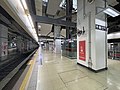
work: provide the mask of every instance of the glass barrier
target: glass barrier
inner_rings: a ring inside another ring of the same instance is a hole
[[[74,41],[70,40],[72,41],[66,41],[68,40],[64,41],[64,42],[62,46],[62,55],[72,59],[76,59],[77,57],[77,41],[72,40]]]

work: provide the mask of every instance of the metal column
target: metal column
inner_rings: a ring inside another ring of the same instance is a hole
[[[66,18],[66,22],[67,21],[71,22],[72,20],[72,14],[71,16],[72,12],[73,4],[73,0],[66,0],[66,16],[70,15],[69,16],[69,17]],[[69,39],[71,38],[71,36],[70,32],[71,28],[66,26],[66,38]]]

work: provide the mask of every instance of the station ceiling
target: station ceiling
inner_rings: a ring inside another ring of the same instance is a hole
[[[36,4],[35,3],[36,10],[36,14],[42,16],[46,16],[52,18],[58,18],[62,17],[66,15],[64,5],[65,0],[42,0],[44,1],[39,0],[35,0]],[[109,16],[108,17],[108,25],[109,29],[108,33],[117,32],[115,31],[120,31],[120,16],[116,17],[117,18],[113,18]],[[52,25],[40,23],[38,24],[42,26],[39,32],[40,35],[46,35],[51,31],[52,27]],[[108,5],[109,5],[120,11],[120,3],[119,5],[120,0],[107,0]],[[72,16],[73,18],[73,20],[71,21],[76,22],[77,20],[77,16],[76,14]],[[62,35],[65,36],[66,34],[65,28],[64,31],[62,29]],[[60,4],[63,3],[63,8],[60,7]],[[50,35],[49,33],[49,36],[53,36],[52,32]],[[77,6],[77,0],[73,0],[76,1],[76,8]],[[42,14],[41,12],[42,10]],[[63,20],[65,20],[64,18]],[[119,21],[116,21],[117,20]]]
[[[63,5],[65,0],[42,0],[44,1],[38,0],[36,0],[34,1],[38,3],[35,3],[36,11],[36,15],[43,16],[55,19],[58,19],[67,15],[66,14],[65,8],[61,8],[60,4],[61,5],[62,3]],[[48,35],[49,31],[53,31],[52,30],[53,25],[51,24],[38,23],[38,25],[41,25],[41,29],[38,30],[39,35],[44,36]],[[63,28],[61,31],[61,36],[64,36],[65,38],[66,34],[66,30]],[[76,23],[77,17],[76,15],[77,13],[73,15],[73,20],[71,20],[75,23]],[[53,37],[51,36],[53,36],[53,32],[50,33],[49,36]],[[63,20],[65,20],[65,18],[60,19]],[[39,12],[43,11],[42,12],[42,13]],[[76,1],[78,0],[74,0]]]
[[[25,0],[29,3],[27,4],[31,4],[31,7],[34,14],[38,16],[42,16],[53,19],[66,20],[65,17],[66,19],[65,3],[64,4],[65,0]],[[40,23],[35,23],[35,27],[37,27],[37,29],[38,35],[47,36],[50,31],[51,33],[48,35],[52,37],[53,36],[52,27],[53,29],[53,24],[48,24],[42,23],[38,22]],[[108,23],[109,31],[107,32],[111,33],[113,32],[120,31],[120,16],[116,17],[117,18],[113,18],[109,16],[108,17]],[[120,0],[107,0],[107,3],[111,6],[118,10],[119,12],[120,10],[120,3],[119,5]],[[77,8],[77,0],[72,0],[74,1],[74,5],[75,7],[73,9],[73,13],[75,13],[75,14],[72,15],[72,22],[76,23],[77,21],[77,12],[76,12]],[[61,34],[62,36],[66,36],[66,31],[64,27],[62,31],[61,29]],[[16,20],[20,22],[17,22],[22,26],[23,26],[18,19]],[[6,10],[9,11],[10,11],[9,8],[6,7]],[[15,14],[11,14],[12,16],[18,18],[15,16],[13,15]],[[41,28],[38,27],[41,26]],[[62,2],[62,6],[61,4]]]

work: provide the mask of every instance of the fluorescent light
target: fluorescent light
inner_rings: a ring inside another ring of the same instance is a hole
[[[62,1],[59,6],[62,7],[65,5],[65,0],[62,0]]]
[[[29,13],[27,5],[25,0],[21,0],[22,5],[28,18],[32,27],[33,30],[34,28],[34,26],[31,15]]]
[[[109,6],[109,7],[104,10],[103,12],[113,17],[119,16],[120,14],[120,12],[113,8]]]
[[[28,15],[28,18],[32,27],[33,30],[34,28],[34,26],[31,15]]]
[[[28,10],[28,8],[25,0],[21,0],[21,2],[25,10]]]
[[[41,36],[41,34],[37,34],[40,36]]]
[[[41,25],[38,25],[39,30],[41,27]]]
[[[44,2],[48,2],[48,0],[43,0]]]
[[[107,35],[107,39],[115,39],[120,38],[120,32],[116,33],[109,34]]]
[[[33,36],[36,41],[38,41],[38,39],[34,25],[33,21],[28,9],[27,4],[25,0],[20,0],[21,2],[21,4],[23,8],[28,19],[30,24],[32,25],[30,26],[29,30]]]

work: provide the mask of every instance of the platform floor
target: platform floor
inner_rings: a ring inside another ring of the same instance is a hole
[[[28,85],[28,89],[26,90],[34,90],[36,87],[36,90],[120,90],[120,61],[114,60],[108,60],[108,68],[110,68],[106,71],[103,71],[98,73],[94,73],[94,72],[88,70],[88,69],[76,64],[76,60],[74,59],[69,59],[60,55],[61,54],[55,54],[49,51],[39,51],[39,54],[38,59],[35,66],[37,65],[38,73],[33,73],[33,74],[37,74],[36,77],[37,77],[36,82],[31,82],[33,83]],[[32,84],[36,84],[38,84],[34,86],[34,85]],[[32,75],[34,76],[36,75]],[[33,85],[32,87],[31,85]]]

